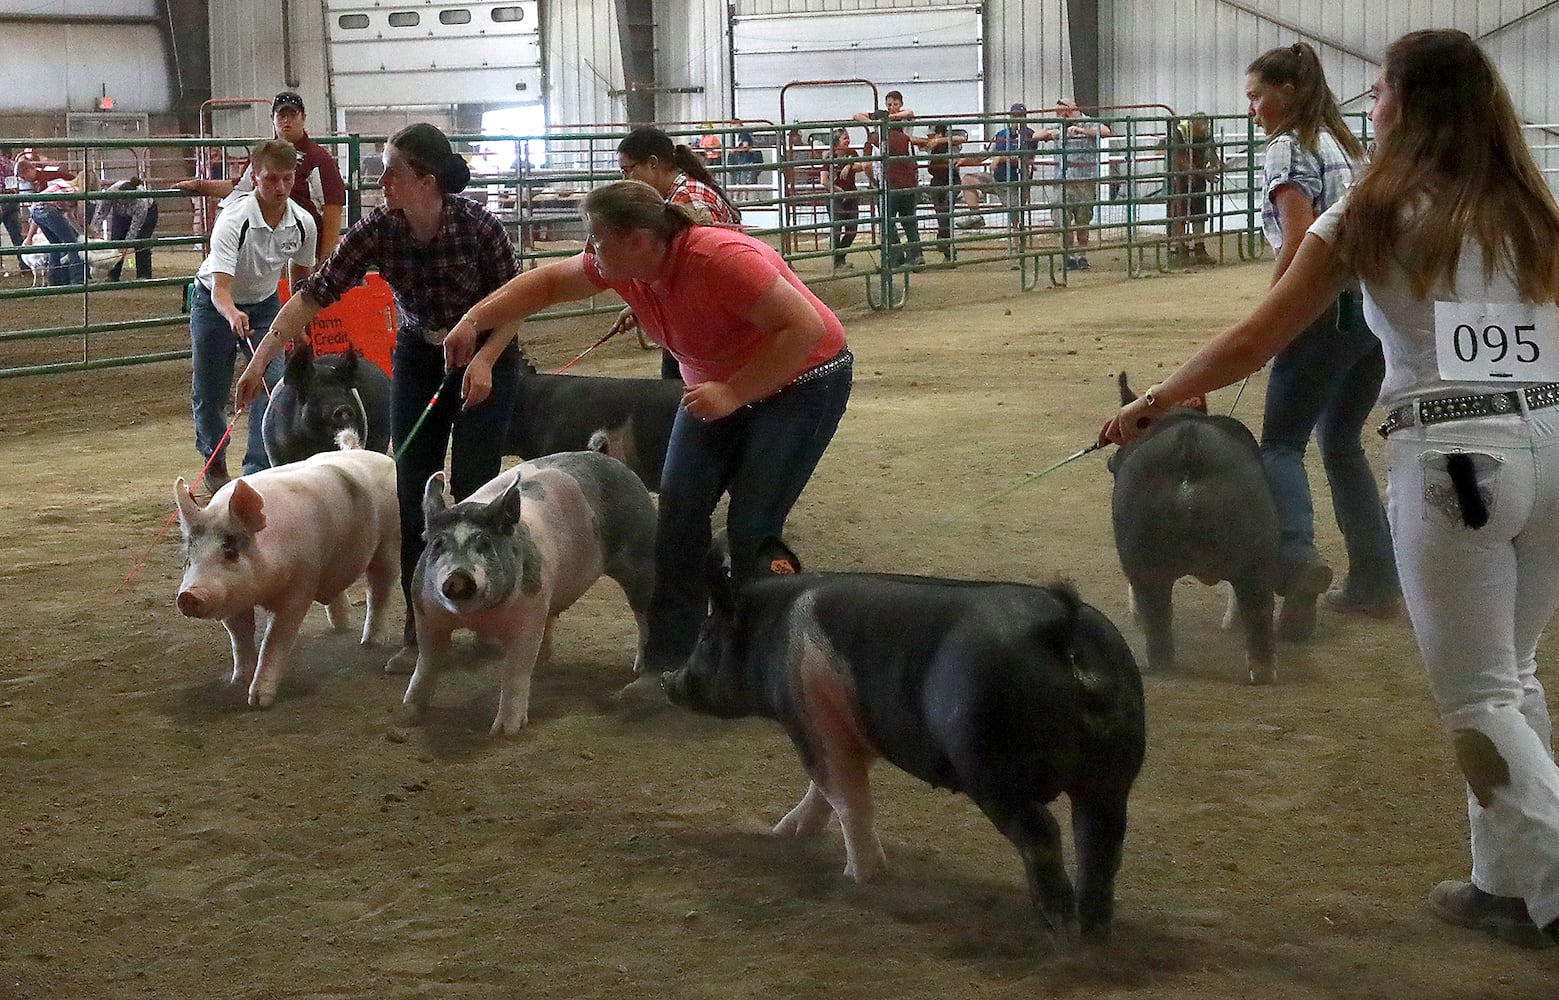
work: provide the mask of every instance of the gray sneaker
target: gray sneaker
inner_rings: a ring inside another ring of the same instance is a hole
[[[1500,940],[1528,949],[1546,949],[1559,944],[1553,924],[1546,929],[1538,927],[1529,915],[1525,902],[1519,898],[1492,895],[1465,881],[1447,880],[1439,883],[1429,893],[1427,903],[1431,911],[1442,920],[1453,925],[1480,930]]]

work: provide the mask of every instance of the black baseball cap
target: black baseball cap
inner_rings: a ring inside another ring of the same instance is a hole
[[[298,93],[290,91],[284,91],[277,94],[273,100],[272,111],[273,115],[282,110],[290,108],[302,113],[306,113],[304,102],[302,98]]]

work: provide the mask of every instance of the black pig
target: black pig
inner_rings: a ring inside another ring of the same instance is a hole
[[[1190,407],[1178,407],[1112,456],[1108,465],[1114,475],[1112,517],[1118,556],[1131,589],[1132,605],[1146,632],[1148,669],[1155,671],[1173,671],[1176,659],[1172,625],[1172,588],[1179,578],[1192,575],[1208,585],[1227,580],[1234,589],[1234,605],[1244,625],[1249,681],[1268,684],[1275,679],[1273,612],[1279,532],[1277,513],[1261,463],[1258,444],[1243,423],[1231,417],[1212,415]],[[1123,372],[1118,379],[1123,404],[1136,399]]]
[[[295,462],[317,453],[339,449],[342,431],[355,434],[359,446],[375,452],[385,453],[389,444],[391,392],[389,379],[376,364],[363,360],[351,346],[343,353],[315,359],[311,346],[306,341],[294,349],[288,359],[284,378],[274,389],[261,430],[268,458],[272,466]]]
[[[879,756],[927,782],[967,794],[1015,846],[1024,861],[1033,902],[1052,932],[1108,935],[1126,824],[1128,793],[1144,759],[1145,731],[1142,686],[1132,652],[1115,627],[1069,588],[868,574],[760,575],[737,586],[711,561],[712,610],[688,664],[661,679],[671,702],[721,718],[757,715],[780,721],[795,744],[812,781],[803,799],[773,829],[778,834],[801,836],[819,831],[836,812],[844,830],[848,877],[864,881],[886,862],[874,828],[868,769]],[[1063,792],[1070,798],[1078,878],[1076,894],[1065,870],[1060,832],[1046,805]],[[787,550],[779,565],[798,568]]]
[[[674,379],[630,378],[540,374],[522,351],[520,383],[503,453],[529,460],[564,451],[595,450],[627,463],[649,490],[658,492],[671,426],[682,397],[682,383]]]

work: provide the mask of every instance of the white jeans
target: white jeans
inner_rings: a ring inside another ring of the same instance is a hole
[[[1536,675],[1536,644],[1559,604],[1559,407],[1529,413],[1475,418],[1399,430],[1388,440],[1388,512],[1404,596],[1436,704],[1457,751],[1458,761],[1467,779],[1473,883],[1490,894],[1523,898],[1539,927],[1559,917],[1559,776],[1551,746],[1552,726],[1543,688]],[[1470,455],[1489,521],[1477,530],[1466,526],[1447,469],[1446,456],[1457,451]]]

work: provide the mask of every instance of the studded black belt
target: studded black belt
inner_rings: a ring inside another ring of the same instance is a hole
[[[1515,413],[1520,411],[1523,396],[1526,410],[1536,410],[1559,405],[1559,383],[1547,383],[1519,390],[1510,390],[1486,394],[1475,394],[1424,400],[1399,406],[1389,411],[1385,420],[1377,429],[1383,438],[1403,428],[1430,425],[1460,419]]]
[[[828,360],[802,372],[783,388],[791,388],[805,384],[828,375],[853,364],[853,355],[848,348],[843,348],[840,352]]]

